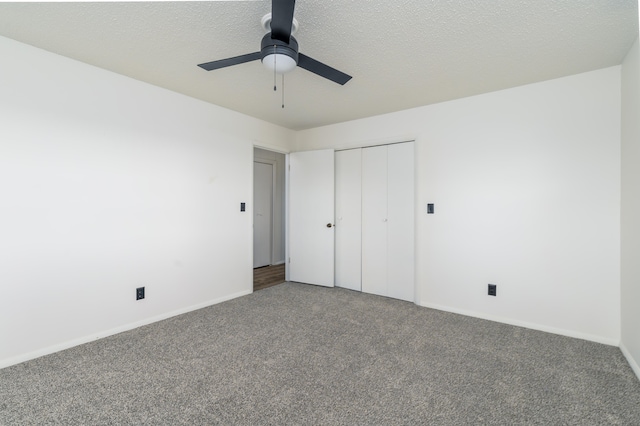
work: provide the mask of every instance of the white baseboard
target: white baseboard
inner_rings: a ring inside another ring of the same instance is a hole
[[[82,337],[47,347],[11,358],[0,360],[0,369],[67,349],[103,338],[117,334],[182,314],[200,309],[253,293],[251,289],[229,295],[173,311],[165,313],[121,326]]]
[[[515,320],[508,318],[484,314],[472,311],[463,310],[435,304],[425,303],[419,303],[420,306],[434,309],[463,315],[492,321],[531,329],[565,336],[575,338],[586,340],[613,346],[620,346],[620,340],[607,338],[600,336],[577,332],[528,322]]]
[[[620,343],[620,348],[623,354],[634,372],[640,381],[640,366],[639,366],[637,361],[635,360],[630,352],[623,343]]]

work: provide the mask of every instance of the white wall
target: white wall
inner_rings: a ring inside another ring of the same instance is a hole
[[[0,250],[0,367],[5,366],[182,312],[252,292],[252,163],[254,143],[288,150],[294,136],[292,131],[0,37]],[[146,286],[146,300],[135,302],[135,288]],[[239,204],[246,201],[250,211],[240,213]]]
[[[638,376],[640,377],[640,223],[640,152],[640,47],[637,39],[622,65],[622,201],[621,224],[621,293],[622,325],[621,348]]]
[[[273,216],[274,220],[273,231],[272,259],[274,264],[280,264],[285,263],[285,169],[285,165],[286,161],[285,154],[278,152],[271,151],[258,148],[254,148],[254,159],[270,160],[275,162],[276,176],[276,185],[274,189],[274,197]]]
[[[297,149],[343,148],[416,139],[416,273],[418,304],[616,345],[620,335],[620,66],[401,112],[297,132]],[[497,297],[487,297],[487,283],[498,284]],[[435,215],[426,215],[427,202],[435,202]]]

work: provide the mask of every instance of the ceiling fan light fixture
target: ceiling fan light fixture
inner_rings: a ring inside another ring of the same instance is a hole
[[[270,34],[266,34],[263,38],[261,44],[261,59],[264,66],[272,72],[274,71],[279,74],[284,74],[293,70],[297,66],[298,60],[298,44],[294,37],[291,36],[289,42],[287,43],[283,41],[271,38]]]
[[[263,65],[273,73],[274,69],[277,74],[284,74],[289,72],[293,70],[297,65],[295,60],[291,57],[287,55],[280,53],[270,54],[264,57],[262,60]]]

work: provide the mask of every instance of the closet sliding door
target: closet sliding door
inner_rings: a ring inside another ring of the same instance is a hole
[[[361,197],[362,183],[362,149],[353,149],[351,150],[339,151],[335,153],[336,190],[335,195],[336,199],[335,256],[335,282],[336,286],[358,291],[361,291],[361,247],[362,213]]]
[[[377,146],[379,147],[366,148],[362,150],[362,291],[368,293],[387,296],[387,146]]]
[[[370,293],[414,302],[414,174],[413,143],[403,143],[362,149],[362,291]]]
[[[387,169],[388,180],[387,191],[387,209],[388,213],[387,230],[387,251],[388,279],[387,296],[408,301],[415,301],[414,269],[415,261],[414,214],[415,209],[414,178],[414,143],[402,143],[388,146]]]

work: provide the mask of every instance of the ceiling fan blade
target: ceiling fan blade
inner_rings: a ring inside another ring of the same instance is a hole
[[[198,66],[208,71],[222,68],[240,64],[251,61],[261,59],[261,52],[255,52],[253,53],[247,54],[225,59],[210,62],[201,64],[198,64]]]
[[[282,41],[288,44],[290,40],[295,4],[295,0],[272,0],[271,38]]]
[[[298,66],[341,85],[343,85],[349,81],[352,77],[340,71],[322,63],[299,52],[298,59]]]

